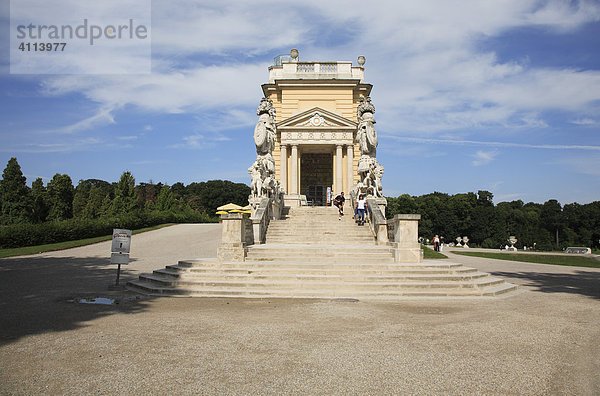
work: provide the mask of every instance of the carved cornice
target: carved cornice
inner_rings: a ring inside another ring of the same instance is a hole
[[[281,132],[281,144],[292,145],[299,145],[314,144],[323,145],[327,144],[336,145],[349,145],[353,144],[353,132],[350,130],[343,131],[337,130],[336,131],[328,130],[315,131],[309,130],[295,130],[291,131],[287,130]]]

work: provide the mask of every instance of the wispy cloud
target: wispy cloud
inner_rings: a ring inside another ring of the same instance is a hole
[[[44,131],[44,132],[62,134],[71,134],[106,125],[115,123],[112,113],[115,109],[111,105],[106,107],[102,107],[97,110],[95,114],[82,120],[66,126]]]
[[[104,141],[100,139],[92,137],[77,139],[66,139],[62,142],[42,143],[28,143],[20,145],[12,146],[0,149],[1,152],[12,153],[16,152],[25,153],[64,153],[78,151],[84,151],[107,147],[112,145],[106,145]],[[119,146],[119,148],[125,148],[125,146]]]
[[[222,142],[231,140],[228,137],[218,134],[207,135],[199,133],[196,134],[182,137],[183,142],[179,143],[169,146],[169,148],[175,148],[179,149],[183,148],[188,149],[206,149],[214,146],[216,142]]]
[[[487,152],[479,150],[473,156],[474,160],[472,161],[472,165],[477,166],[487,165],[488,164],[492,162],[498,154],[498,152],[496,151],[489,151]]]
[[[540,149],[553,150],[575,150],[600,151],[600,146],[590,145],[572,145],[530,144],[507,142],[481,141],[467,140],[434,139],[430,138],[410,137],[389,135],[384,135],[384,137],[400,141],[424,144],[438,144],[461,145],[469,145],[493,147],[503,148],[504,147]]]
[[[577,125],[588,126],[597,125],[598,123],[597,121],[589,118],[582,118],[584,119],[579,119],[571,121],[571,123]]]

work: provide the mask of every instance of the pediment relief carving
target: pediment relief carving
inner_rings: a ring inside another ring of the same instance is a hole
[[[355,130],[358,125],[354,121],[347,119],[329,111],[317,107],[301,113],[282,121],[276,124],[278,129],[293,129],[298,128],[309,129],[313,128],[324,129],[348,129]]]

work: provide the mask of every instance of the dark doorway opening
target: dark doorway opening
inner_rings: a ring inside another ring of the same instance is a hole
[[[331,153],[303,153],[301,157],[301,192],[306,195],[308,203],[313,205],[320,206],[326,205],[327,201],[327,188],[332,186],[333,182],[333,157]]]

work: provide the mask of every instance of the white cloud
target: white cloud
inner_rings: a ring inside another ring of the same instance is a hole
[[[113,147],[117,148],[113,145],[107,145],[103,140],[92,137],[88,137],[86,138],[77,138],[63,139],[58,142],[53,141],[45,142],[33,142],[16,145],[0,149],[0,152],[13,153],[17,152],[24,153],[64,153],[77,151],[92,150],[98,148]],[[124,148],[128,146],[119,146],[119,148]]]
[[[592,145],[573,145],[551,144],[532,144],[508,142],[486,141],[479,141],[459,139],[441,139],[399,136],[387,135],[384,137],[400,141],[422,144],[434,144],[469,145],[482,146],[504,148],[502,147],[525,148],[537,149],[556,150],[573,150],[596,151],[600,151],[600,146]]]
[[[256,106],[261,96],[259,84],[267,81],[268,60],[284,48],[299,47],[301,59],[355,59],[360,53],[367,56],[366,79],[375,85],[373,94],[380,126],[397,131],[418,131],[427,133],[499,125],[515,130],[547,127],[548,122],[540,114],[549,110],[570,111],[575,119],[583,113],[593,117],[598,113],[597,103],[600,99],[600,72],[594,70],[558,69],[539,69],[519,60],[500,62],[494,53],[477,48],[481,40],[520,27],[542,26],[557,34],[600,19],[600,7],[596,2],[584,1],[568,5],[561,1],[507,0],[484,2],[473,0],[461,2],[461,8],[452,2],[439,1],[399,2],[378,6],[374,4],[365,13],[362,1],[328,1],[307,0],[292,6],[273,1],[201,3],[178,0],[170,2],[154,2],[152,31],[153,49],[153,75],[95,76],[57,76],[43,79],[46,94],[82,93],[102,109],[120,108],[129,104],[144,111],[163,113],[197,113],[210,118],[214,114],[224,114],[230,125],[251,125],[255,114],[248,108]],[[213,118],[210,126],[222,131],[228,126]],[[93,127],[91,120],[83,120],[77,128]],[[328,35],[338,45],[327,44]],[[115,122],[99,116],[98,121]],[[269,14],[269,24],[263,23]]]
[[[114,111],[114,107],[100,107],[95,114],[82,120],[69,125],[58,128],[45,131],[44,132],[52,133],[65,134],[71,134],[93,128],[109,124],[114,124],[115,122],[112,113]]]
[[[582,118],[584,119],[579,119],[571,121],[571,123],[576,125],[589,126],[596,125],[599,123],[595,120],[587,118]]]
[[[480,150],[473,155],[471,156],[475,159],[472,161],[472,165],[477,166],[487,165],[488,164],[492,162],[498,154],[498,152],[496,151],[487,152]]]

